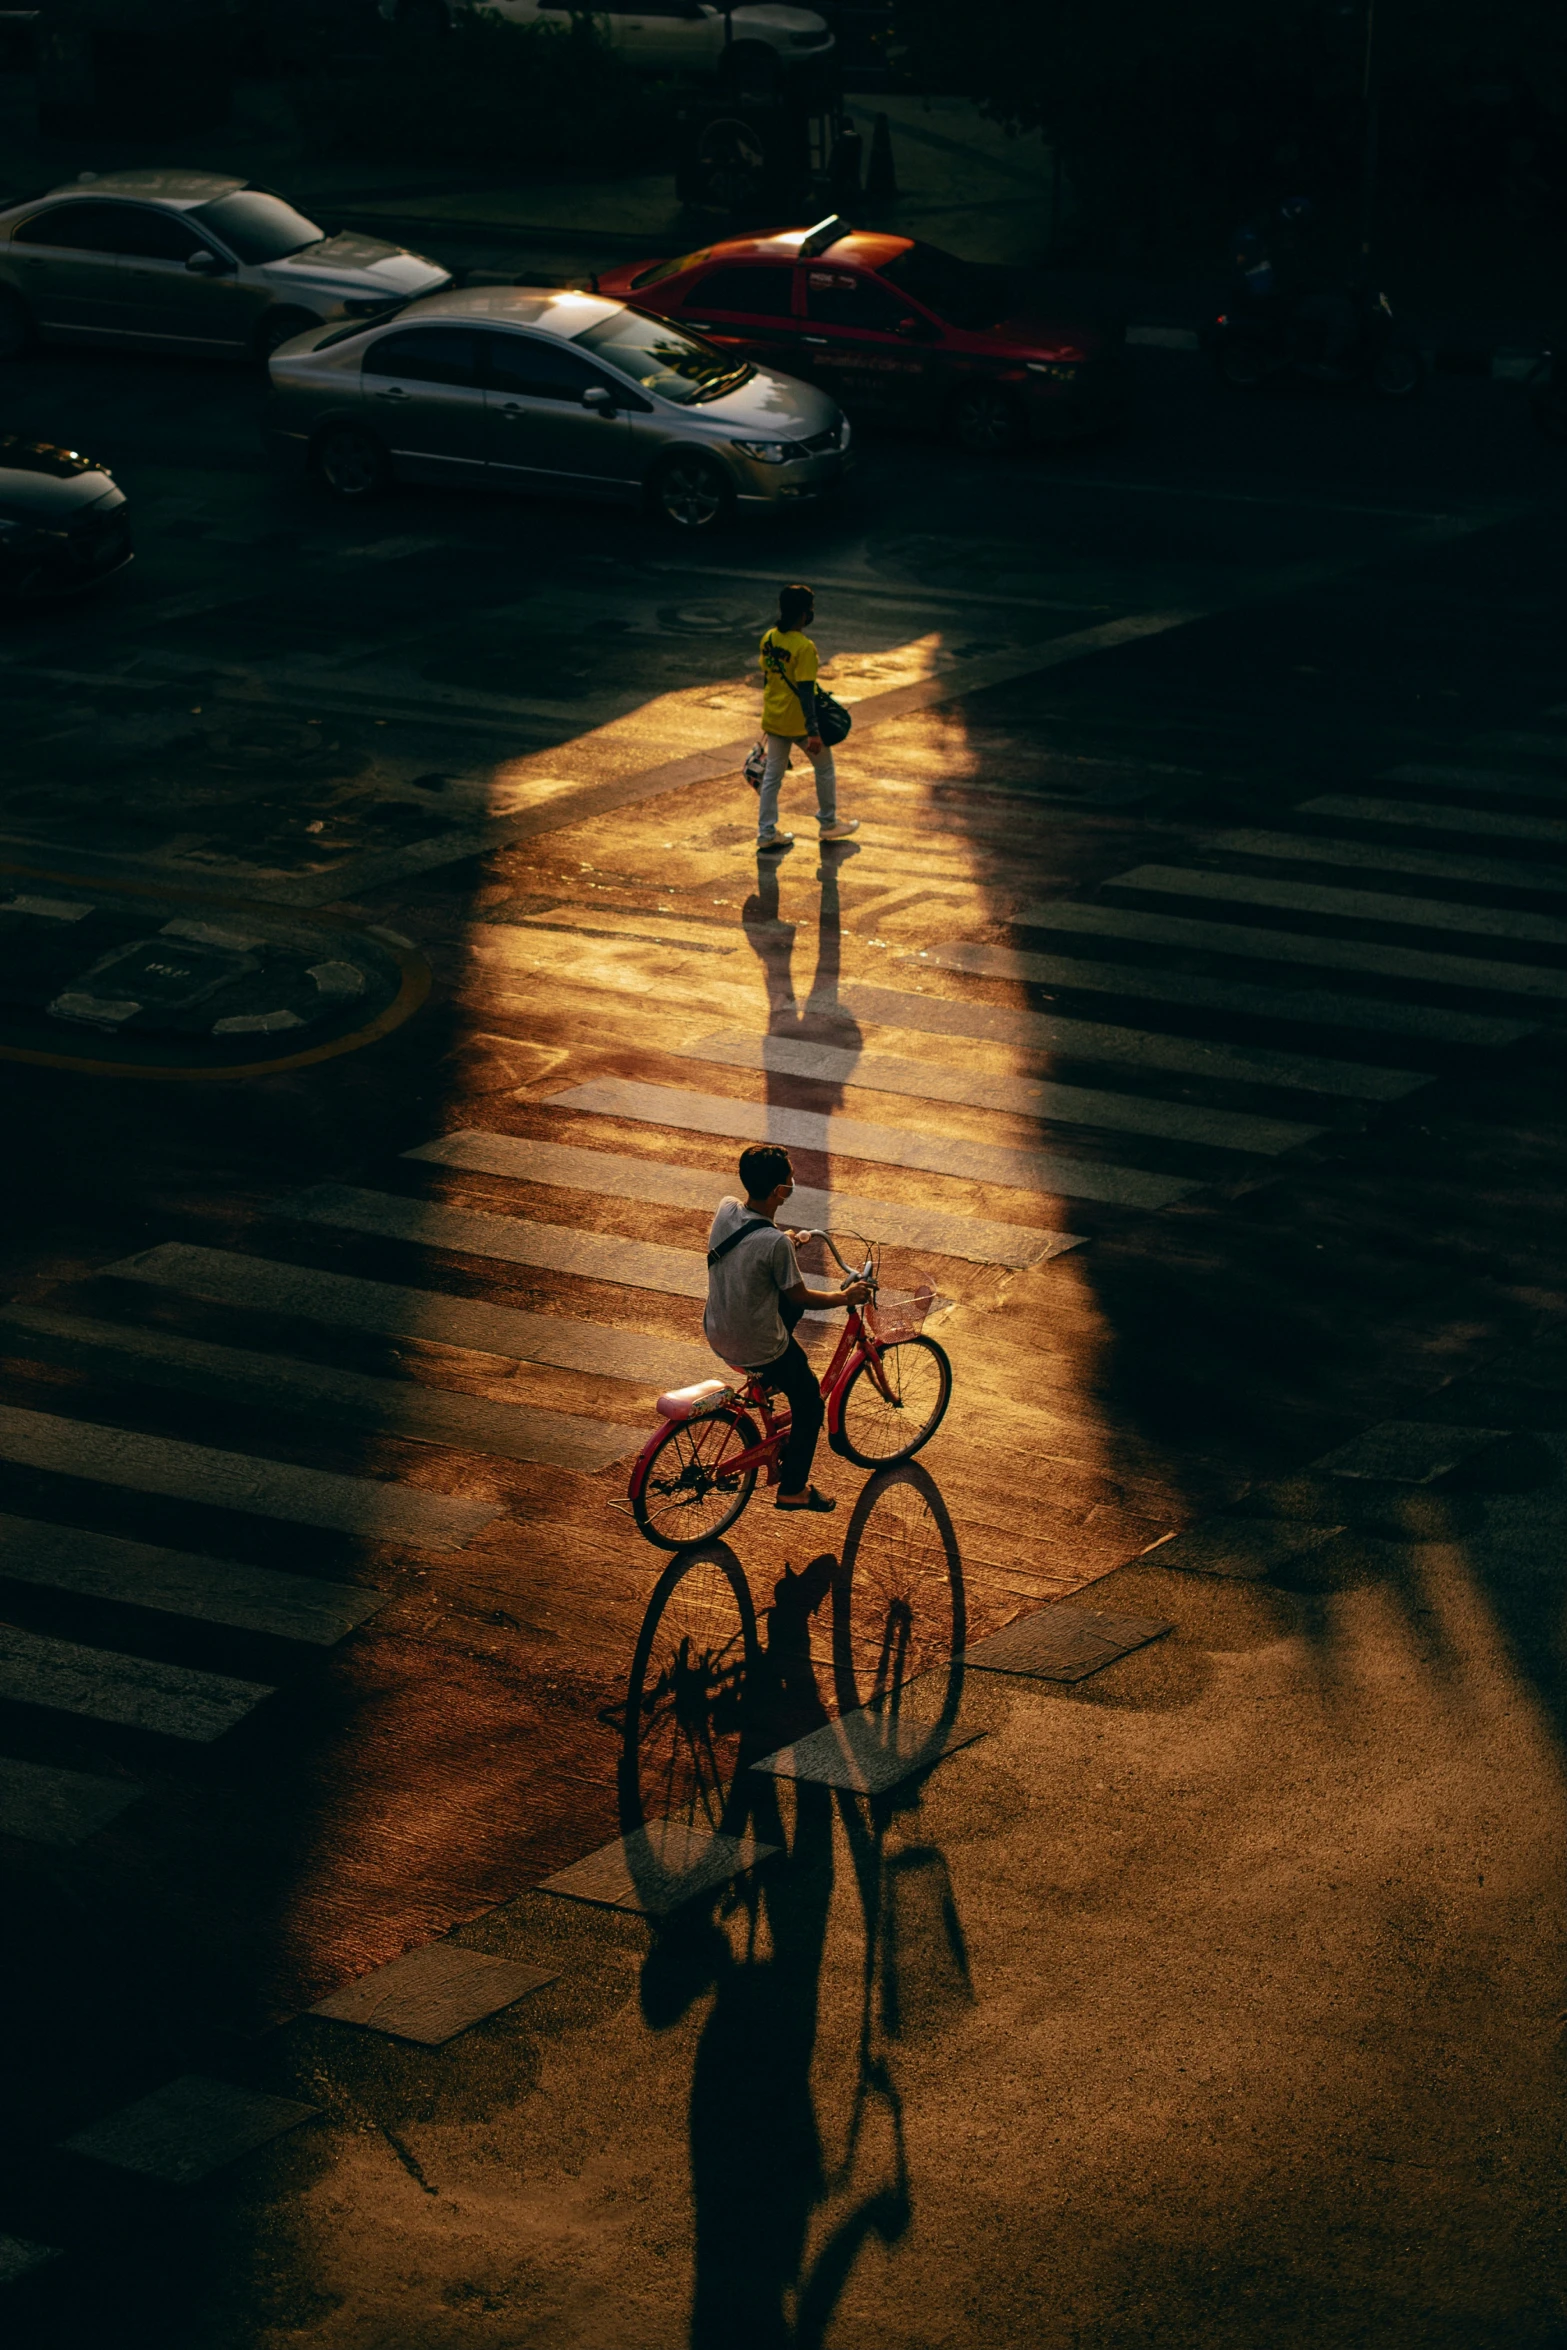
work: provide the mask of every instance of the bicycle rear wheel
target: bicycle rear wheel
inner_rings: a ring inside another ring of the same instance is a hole
[[[751,1497],[757,1474],[755,1464],[741,1472],[731,1465],[751,1447],[752,1433],[738,1413],[723,1410],[692,1421],[672,1421],[652,1456],[640,1490],[632,1498],[633,1515],[641,1532],[653,1545],[673,1551],[718,1537],[737,1521]]]
[[[940,1344],[922,1335],[891,1342],[880,1352],[879,1361],[889,1394],[884,1394],[867,1359],[852,1376],[845,1394],[840,1424],[842,1450],[856,1465],[873,1470],[913,1458],[939,1427],[950,1402],[952,1379],[950,1362]]]

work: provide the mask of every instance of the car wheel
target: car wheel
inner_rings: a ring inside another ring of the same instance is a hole
[[[732,95],[771,96],[777,88],[781,77],[780,61],[776,52],[764,43],[753,41],[739,41],[721,53],[718,71],[722,87]]]
[[[35,335],[32,320],[25,305],[19,297],[4,291],[0,296],[0,360],[15,360],[27,356],[34,347]]]
[[[1215,354],[1215,369],[1221,380],[1232,389],[1250,391],[1258,390],[1272,371],[1268,357],[1257,343],[1243,339],[1221,341]]]
[[[1388,399],[1407,399],[1418,393],[1423,382],[1424,366],[1420,351],[1407,346],[1389,346],[1378,353],[1372,366],[1371,379],[1376,394]]]
[[[738,212],[761,201],[767,182],[767,153],[761,138],[753,126],[741,118],[721,118],[706,125],[700,134],[696,163],[696,198],[726,212]]]
[[[961,447],[979,454],[1007,454],[1022,446],[1025,436],[1024,421],[1014,400],[998,387],[977,384],[960,394],[952,410],[952,430]]]
[[[687,533],[717,530],[726,521],[732,506],[732,489],[719,463],[699,450],[672,455],[660,468],[653,482],[653,504],[658,514],[671,527]]]
[[[364,502],[382,493],[391,478],[386,452],[371,435],[356,425],[329,426],[316,444],[313,454],[315,472],[336,497],[348,502]]]
[[[276,351],[293,338],[320,325],[321,321],[313,315],[295,310],[271,309],[264,315],[256,336],[256,357],[264,365]]]

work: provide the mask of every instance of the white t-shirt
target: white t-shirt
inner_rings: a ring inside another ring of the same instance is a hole
[[[717,1248],[747,1221],[754,1226],[708,1273],[708,1297],[703,1326],[708,1343],[722,1360],[744,1369],[759,1369],[779,1359],[790,1341],[779,1310],[779,1296],[802,1279],[791,1239],[731,1196],[721,1202],[709,1233],[709,1251]]]

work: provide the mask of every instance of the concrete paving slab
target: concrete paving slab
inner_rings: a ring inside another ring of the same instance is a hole
[[[110,1276],[166,1287],[206,1301],[380,1334],[413,1338],[663,1388],[714,1376],[716,1360],[706,1347],[557,1315],[535,1314],[490,1303],[202,1247],[170,1243],[104,1268]]]
[[[1144,1208],[1162,1207],[1198,1188],[1196,1183],[1102,1162],[919,1133],[842,1117],[615,1079],[594,1081],[546,1098],[550,1106],[795,1147],[1033,1191]]]
[[[181,1390],[223,1392],[276,1410],[314,1413],[321,1408],[410,1440],[592,1474],[641,1447],[647,1430],[577,1415],[557,1413],[437,1388],[202,1341],[160,1331],[57,1314],[45,1308],[17,1307],[0,1310],[0,1324],[91,1354],[121,1355],[136,1362],[149,1380]]]
[[[951,1722],[923,1722],[879,1705],[852,1710],[813,1733],[752,1764],[753,1770],[773,1776],[828,1785],[864,1794],[881,1793],[987,1734],[983,1727]]]
[[[707,1170],[466,1128],[403,1155],[466,1171],[711,1212],[737,1189],[735,1171]],[[1079,1236],[801,1186],[794,1193],[790,1209],[802,1225],[852,1229],[886,1245],[931,1250],[966,1261],[996,1263],[1022,1269],[1084,1244]]]
[[[839,1002],[857,1021],[921,1033],[973,1037],[1090,1063],[1121,1064],[1168,1071],[1220,1081],[1279,1087],[1368,1100],[1398,1100],[1431,1082],[1430,1075],[1293,1052],[1242,1046],[1019,1010],[1014,1007],[971,1003],[914,992],[858,985],[841,988]]]
[[[202,2076],[184,2076],[63,2140],[64,2149],[145,2177],[175,2184],[192,2184],[317,2115],[315,2107]]]
[[[447,1942],[438,1942],[404,1955],[316,2003],[310,2013],[428,2046],[441,2046],[480,2020],[507,2007],[531,1991],[556,1979],[558,1971],[496,1958]]]
[[[711,1892],[779,1849],[747,1835],[741,1838],[702,1831],[681,1820],[658,1820],[617,1839],[546,1880],[540,1890],[575,1900],[657,1916],[668,1914],[699,1895]]]
[[[166,1664],[44,1636],[9,1625],[0,1625],[0,1698],[122,1724],[196,1742],[208,1742],[224,1734],[274,1691],[269,1686]]]
[[[1125,1615],[1109,1615],[1060,1603],[1018,1619],[964,1652],[964,1664],[979,1669],[1073,1684],[1174,1629],[1169,1621]]]
[[[1150,864],[1111,877],[1103,886],[1300,913],[1486,936],[1561,947],[1567,946],[1567,920],[1520,910],[1400,896],[1394,893]]]
[[[1378,1425],[1311,1464],[1314,1469],[1337,1477],[1414,1485],[1431,1484],[1511,1433],[1493,1428],[1448,1426],[1432,1423],[1389,1421]]]
[[[789,1038],[718,1034],[677,1047],[681,1056],[933,1101],[952,1102],[1008,1114],[1193,1143],[1202,1147],[1278,1155],[1317,1137],[1323,1130],[1315,1125],[1018,1076],[997,1076]]]
[[[1534,1032],[1532,1026],[1517,1020],[1301,987],[1296,989],[1172,972],[1148,964],[1102,963],[975,942],[954,942],[918,951],[909,959],[969,975],[1237,1014],[1257,1018],[1413,1037],[1435,1042],[1484,1047],[1506,1046]],[[1205,934],[1197,942],[1163,940],[1164,917],[1141,918],[1114,908],[1101,911],[1122,918],[1101,926],[1106,935],[1141,938],[1140,918],[1155,926],[1151,943],[1208,943],[1207,933],[1219,926],[1191,925]]]
[[[1567,970],[1382,944],[1155,913],[1117,906],[1064,901],[1052,907],[1031,909],[1032,925],[1077,934],[1184,948],[1266,962],[1273,961],[1533,998],[1567,1002]]]
[[[167,1549],[90,1530],[0,1515],[0,1577],[317,1644],[332,1645],[387,1603],[388,1594],[242,1563]]]
[[[1220,1515],[1165,1538],[1140,1555],[1152,1564],[1181,1572],[1240,1580],[1258,1580],[1299,1556],[1319,1549],[1345,1531],[1340,1527]]]
[[[134,1783],[52,1768],[9,1757],[0,1757],[0,1834],[63,1849],[79,1845],[139,1799],[143,1789]]]
[[[365,1538],[402,1541],[429,1548],[461,1547],[500,1514],[493,1505],[259,1458],[54,1415],[0,1406],[0,1458],[54,1473],[317,1526]]]
[[[60,2257],[60,2249],[0,2233],[0,2285],[8,2284]]]

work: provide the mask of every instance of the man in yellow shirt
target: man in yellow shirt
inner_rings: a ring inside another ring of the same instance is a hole
[[[833,756],[817,731],[815,684],[819,666],[816,646],[804,632],[814,619],[814,595],[808,586],[793,584],[780,589],[778,624],[763,635],[760,646],[764,683],[763,723],[767,756],[759,792],[758,851],[783,852],[793,845],[794,835],[777,829],[779,791],[796,743],[801,743],[814,768],[818,801],[819,837],[823,842],[846,839],[858,829],[859,819],[839,819],[836,810],[836,780]]]

